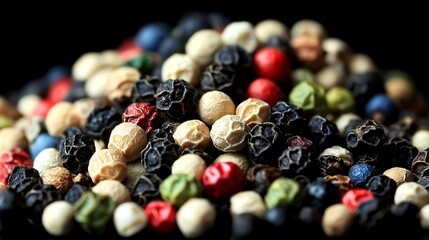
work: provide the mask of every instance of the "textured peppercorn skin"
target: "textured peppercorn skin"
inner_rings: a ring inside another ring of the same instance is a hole
[[[346,139],[347,143],[347,147],[354,155],[358,155],[367,152],[373,152],[378,153],[383,150],[382,146],[386,141],[386,137],[384,128],[374,120],[367,120],[366,122],[360,125],[355,128],[347,135]]]
[[[170,140],[166,138],[159,138],[149,142],[141,154],[141,161],[145,169],[148,173],[157,174],[161,179],[165,179],[167,177],[171,174],[171,167],[174,161],[180,156],[181,150],[179,145]]]
[[[150,202],[156,200],[160,200],[161,196],[159,191],[159,187],[162,181],[156,174],[145,174],[147,175],[140,176],[140,177],[137,181],[134,186],[131,194],[132,200],[141,206],[144,207]]]
[[[316,156],[313,150],[309,148],[302,146],[288,146],[282,153],[278,159],[278,168],[282,171],[282,175],[291,178],[293,178],[299,175],[305,175],[311,180],[315,179],[316,177],[320,175],[320,170],[316,162]]]
[[[71,172],[75,174],[82,173],[87,173],[88,169],[89,160],[95,151],[95,145],[93,140],[89,136],[79,133],[72,136],[66,138],[60,146],[59,149],[61,159],[65,168],[66,168]]]
[[[136,81],[132,89],[132,93],[131,98],[132,102],[146,102],[151,104],[155,104],[156,102],[155,95],[157,87],[161,84],[161,80],[158,78],[154,76],[146,76]]]
[[[149,103],[145,102],[137,103],[131,103],[125,110],[122,114],[122,122],[130,122],[135,124],[141,127],[146,133],[150,132],[158,126],[158,113],[157,108],[153,105]]]
[[[402,167],[407,169],[411,169],[412,162],[419,152],[417,148],[411,144],[411,142],[405,139],[394,137],[396,138],[391,138],[384,144],[385,152],[388,156],[385,156],[386,159],[391,159],[390,167]]]
[[[303,109],[297,107],[284,101],[278,101],[272,108],[271,113],[271,117],[270,121],[280,128],[284,134],[299,134],[303,132],[307,124],[307,120],[304,114]]]
[[[36,169],[22,166],[15,166],[12,170],[9,176],[8,181],[8,186],[10,190],[11,190],[22,197],[24,197],[26,193],[32,189],[35,185],[40,184],[43,182],[41,177]]]
[[[18,166],[17,165],[26,167],[30,168],[33,167],[33,162],[29,154],[20,148],[15,148],[13,149],[2,154],[1,153],[0,160],[0,182],[2,182],[5,186],[7,183],[7,179],[14,166]]]
[[[262,196],[264,196],[267,192],[269,187],[274,180],[282,176],[282,174],[280,170],[276,167],[271,166],[262,164],[256,164],[249,168],[246,174],[246,189],[249,189],[254,191],[258,193]]]
[[[38,183],[30,191],[26,193],[25,198],[25,203],[28,208],[29,217],[33,223],[37,224],[41,224],[41,217],[44,209],[48,204],[52,202],[61,200],[62,198],[61,194],[57,190],[53,185],[42,184]]]
[[[114,107],[108,106],[103,107],[98,107],[93,110],[89,115],[87,119],[86,130],[87,135],[95,139],[102,139],[107,145],[109,140],[110,134],[114,127],[122,121],[121,117],[122,117],[121,113],[117,111]]]
[[[336,145],[341,146],[345,145],[343,142],[338,129],[335,123],[319,115],[313,115],[308,122],[309,137],[314,143],[316,150],[316,154],[317,154],[329,147],[335,146]]]
[[[388,203],[394,202],[393,201],[394,196],[397,186],[396,182],[392,179],[391,178],[381,174],[372,177],[368,180],[365,186],[368,190],[372,192],[374,196],[378,198],[381,201],[385,201]]]

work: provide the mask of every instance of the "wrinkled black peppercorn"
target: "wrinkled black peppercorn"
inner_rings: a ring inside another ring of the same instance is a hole
[[[201,84],[200,88],[205,92],[215,90],[222,91],[228,93],[234,85],[235,74],[235,70],[231,67],[227,65],[221,64],[210,64],[205,70],[201,79]]]
[[[339,193],[337,187],[330,182],[326,181],[323,177],[319,177],[306,185],[303,192],[304,192],[302,201],[302,205],[311,207],[315,209],[321,213],[323,213],[326,208],[331,205],[339,202]]]
[[[381,201],[384,202],[384,201],[388,203],[393,203],[393,200],[395,192],[397,187],[397,183],[392,179],[384,175],[380,174],[374,176],[369,179],[365,186],[369,191],[373,193],[373,195]]]
[[[147,137],[148,139],[148,141],[153,141],[157,139],[162,139],[167,138],[171,140],[174,140],[172,136],[165,130],[161,128],[156,128],[149,133]]]
[[[236,84],[241,86],[246,87],[249,81],[248,79],[250,75],[250,71],[252,64],[252,58],[251,54],[238,45],[231,45],[229,46],[225,46],[221,48],[215,53],[214,58],[214,62],[217,64],[221,64],[229,66],[235,70],[236,74],[235,79]]]
[[[32,168],[28,168],[21,166],[15,166],[10,174],[8,179],[8,183],[9,189],[10,189],[19,195],[19,196],[24,197],[26,193],[30,191],[35,185],[43,183],[42,179],[39,174],[39,173],[36,169]]]
[[[255,236],[262,236],[265,231],[264,225],[266,225],[266,224],[263,220],[256,216],[250,213],[245,213],[234,216],[233,216],[232,220],[231,237],[232,240],[247,240],[255,239]]]
[[[343,142],[338,129],[335,123],[319,115],[313,115],[308,122],[309,137],[314,143],[316,154],[320,153],[327,148],[337,145],[338,146],[344,146]]]
[[[389,164],[385,159],[382,154],[377,153],[373,152],[363,152],[365,153],[361,153],[358,155],[355,154],[354,159],[356,163],[356,164],[360,164],[364,163],[373,166],[378,172],[382,172],[387,169],[388,169]]]
[[[416,121],[413,117],[409,116],[405,116],[398,121],[394,123],[387,126],[387,134],[389,138],[393,138],[397,137],[399,138],[403,138],[410,141],[413,134],[417,131],[418,127]]]
[[[342,175],[346,175],[351,165],[351,162],[345,161],[343,158],[331,155],[324,155],[326,156],[319,157],[317,161],[317,163],[321,171],[322,176],[331,175],[341,174]]]
[[[316,160],[316,156],[312,149],[302,146],[290,146],[286,148],[278,159],[278,167],[282,172],[283,176],[290,177],[288,178],[293,178],[298,175],[305,175],[311,180],[315,179],[316,177],[320,176],[320,170],[317,165]]]
[[[419,178],[421,178],[425,176],[429,176],[429,148],[419,152],[413,160],[411,166],[411,170],[414,175]]]
[[[274,180],[282,176],[281,172],[278,168],[266,165],[259,164],[253,166],[249,168],[246,174],[246,184],[247,184],[246,188],[254,191],[258,193],[262,196],[266,194],[269,187]]]
[[[393,215],[385,203],[376,198],[370,200],[362,202],[357,208],[355,212],[355,226],[356,224],[355,232],[356,236],[384,236],[392,230]]]
[[[111,132],[115,126],[122,122],[122,113],[115,108],[111,106],[105,106],[103,107],[96,107],[89,115],[87,119],[86,130],[87,135],[95,139],[102,139],[107,146],[108,142]]]
[[[141,161],[145,170],[149,173],[156,174],[162,179],[164,179],[171,174],[171,167],[174,161],[180,157],[181,149],[179,145],[172,141],[166,138],[160,138],[149,142],[143,150],[141,154]]]
[[[156,92],[157,87],[161,84],[161,80],[159,78],[152,76],[146,75],[146,76],[138,80],[134,85],[132,90],[132,94],[131,98],[132,102],[147,102],[153,104],[155,104],[156,100],[154,96]]]
[[[347,145],[348,150],[352,152],[353,154],[357,156],[363,153],[371,152],[380,153],[383,149],[383,145],[387,139],[385,132],[384,127],[373,120],[366,120],[365,124],[360,125],[351,131],[346,137]]]
[[[286,234],[293,236],[297,236],[295,235],[298,234],[297,229],[298,222],[297,221],[297,213],[298,209],[291,205],[279,205],[281,206],[276,206],[267,210],[264,216],[265,221],[268,223],[269,227],[267,232],[268,236],[272,237],[279,236],[283,236]]]
[[[79,184],[74,184],[67,192],[64,197],[64,200],[72,204],[76,203],[80,198],[84,192],[89,190],[89,188]]]
[[[61,193],[58,192],[56,188],[52,185],[40,184],[36,184],[25,196],[25,202],[28,208],[29,219],[36,224],[41,224],[41,216],[45,207],[51,202],[58,201],[62,199]]]
[[[299,108],[294,105],[287,103],[283,101],[278,101],[272,108],[270,121],[274,123],[275,125],[279,127],[284,134],[301,134],[306,128],[307,124],[307,120],[304,114],[303,109]]]
[[[390,159],[390,167],[402,167],[408,169],[410,169],[413,160],[419,152],[417,148],[411,144],[411,142],[405,139],[401,138],[395,138],[397,137],[389,139],[385,144],[384,148],[385,146],[386,159]]]
[[[167,115],[171,119],[179,122],[191,119],[196,118],[196,106],[197,100],[195,90],[189,83],[182,79],[170,79],[161,83],[157,89],[155,94],[156,102],[156,106],[159,110]]]
[[[143,207],[149,202],[153,200],[161,199],[160,193],[159,191],[159,187],[162,181],[157,175],[153,174],[145,174],[147,175],[140,176],[140,177],[134,186],[131,194],[132,198],[132,200]]]
[[[75,174],[82,173],[87,173],[89,161],[91,157],[95,152],[95,146],[94,142],[92,138],[86,135],[79,133],[66,138],[60,146],[59,151],[62,162],[64,167],[68,169],[71,172]]]

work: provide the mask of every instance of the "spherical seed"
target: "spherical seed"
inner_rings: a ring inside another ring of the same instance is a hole
[[[138,180],[141,176],[145,175],[146,171],[145,171],[144,167],[141,162],[141,161],[136,160],[138,161],[134,161],[127,163],[127,176],[124,184],[125,184],[127,188],[131,191],[132,191],[135,185],[138,181]]]
[[[417,131],[412,135],[411,143],[420,151],[422,151],[428,148],[429,148],[429,130],[422,129]]]
[[[399,167],[393,167],[384,171],[383,174],[384,175],[394,180],[398,186],[406,182],[412,182],[414,178],[414,177],[413,173],[409,170],[405,168]]]
[[[56,237],[65,236],[73,230],[74,224],[73,217],[74,219],[74,206],[66,201],[55,201],[49,204],[44,208],[42,216],[42,223],[45,230],[50,234]]]
[[[23,150],[28,150],[29,144],[28,140],[27,139],[23,130],[12,127],[8,127],[0,129],[0,155],[6,152],[15,148],[19,148]]]
[[[202,68],[213,62],[214,55],[218,49],[222,47],[222,42],[220,33],[214,30],[210,29],[205,29],[197,31],[193,34],[187,42],[185,47],[187,55],[197,62]]]
[[[124,237],[128,237],[132,236],[141,231],[147,226],[148,222],[148,218],[143,208],[137,204],[133,202],[125,202],[117,206],[113,214],[113,221],[116,231],[120,236]]]
[[[369,55],[361,53],[356,53],[351,56],[351,57],[348,64],[348,69],[349,69],[351,73],[357,74],[364,73],[372,71],[376,69],[376,65],[374,61]]]
[[[92,111],[96,108],[96,103],[95,99],[89,98],[82,98],[73,102],[73,109],[80,120],[79,128],[85,129],[86,127],[88,117]]]
[[[246,143],[246,136],[248,131],[248,127],[243,119],[236,115],[229,115],[229,114],[220,118],[214,122],[210,131],[210,137],[215,147],[220,150],[226,152],[235,152],[240,150],[244,148]]]
[[[146,132],[142,128],[135,124],[130,122],[123,122],[114,127],[110,135],[108,146],[109,149],[114,149],[119,151],[123,154],[126,161],[129,162],[140,158],[141,151],[146,147],[147,143],[147,139]]]
[[[230,152],[226,153],[223,153],[217,157],[214,161],[215,162],[229,162],[229,161],[234,163],[238,166],[239,166],[243,173],[246,173],[249,167],[250,163],[245,154],[238,152]]]
[[[429,229],[429,204],[427,204],[421,208],[419,212],[420,223],[423,229]]]
[[[132,89],[135,83],[140,79],[141,75],[139,71],[136,68],[123,66],[115,69],[111,72],[108,79],[107,94],[108,99],[112,102],[117,103],[121,103],[126,101],[130,99],[132,94]]]
[[[247,98],[247,99],[243,101],[237,106],[236,110],[236,114],[244,120],[249,128],[249,129],[253,128],[256,124],[269,121],[271,116],[271,110],[270,105],[266,102],[262,100],[255,98]]]
[[[345,64],[347,63],[352,54],[352,52],[350,46],[345,42],[341,39],[333,37],[328,37],[323,41],[322,45],[323,49],[326,53],[325,57],[325,61],[329,63],[330,64],[339,64],[337,63]]]
[[[38,103],[41,99],[41,97],[35,94],[29,94],[20,98],[17,103],[17,108],[18,112],[24,116],[32,116],[33,113]]]
[[[429,203],[429,192],[421,185],[415,182],[406,182],[402,184],[397,187],[394,198],[394,203],[397,205],[405,201],[411,202],[420,208]]]
[[[49,134],[57,137],[66,129],[73,126],[79,127],[81,122],[80,116],[76,113],[72,103],[68,102],[59,102],[52,107],[49,111],[46,117],[45,122],[46,128]]]
[[[186,201],[178,211],[177,214],[177,224],[179,228],[183,235],[187,238],[194,238],[198,237],[202,235],[214,226],[216,218],[216,213],[215,209],[212,205],[207,199],[201,198],[193,198]],[[199,211],[195,211],[196,208]]]
[[[221,91],[216,90],[212,90],[207,92],[202,95],[199,101],[198,106],[198,113],[202,121],[208,125],[213,125],[214,122],[221,117],[228,114],[234,114],[236,109],[235,110],[235,105],[231,98],[228,95]]]
[[[169,79],[182,79],[191,85],[195,86],[199,85],[200,80],[199,76],[200,68],[196,62],[189,56],[185,54],[179,53],[175,53],[165,60],[162,66],[162,80],[165,81]]]
[[[288,29],[286,25],[280,21],[275,19],[268,19],[261,21],[256,24],[254,30],[256,36],[260,44],[266,43],[270,38],[275,37],[279,37],[286,40],[289,36],[288,35]]]
[[[353,215],[346,206],[340,203],[338,203],[328,207],[325,211],[322,218],[322,227],[325,233],[329,237],[333,237],[333,238],[342,236],[349,231],[352,226],[353,222]]]
[[[6,185],[7,185],[8,179],[10,175],[10,174],[16,166],[20,166],[28,168],[32,168],[33,166],[33,162],[29,154],[21,149],[19,148],[14,148],[14,149],[7,151],[0,155],[0,182]]]
[[[103,180],[114,180],[123,181],[126,177],[126,162],[125,158],[122,153],[116,150],[112,149],[101,149],[93,154],[89,161],[88,172],[92,180],[96,184]]]
[[[105,67],[99,69],[91,75],[85,83],[85,92],[88,97],[92,98],[96,98],[105,97],[107,94],[107,90],[109,82],[108,80],[111,73],[112,73],[113,69],[112,67]]]
[[[167,178],[163,180],[160,186],[160,192],[163,200],[175,206],[180,208],[186,201],[192,198],[199,197],[202,192],[202,187],[200,182],[196,180],[194,176],[181,173],[173,174],[168,176]]]
[[[279,177],[273,181],[270,185],[266,194],[264,198],[266,206],[271,209],[277,206],[284,205],[289,205],[300,206],[301,202],[302,194],[302,188],[299,183],[299,182],[293,179],[284,177]]]
[[[210,131],[206,124],[199,120],[195,119],[193,120],[189,120],[184,122],[179,125],[173,135],[175,142],[182,148],[190,147],[202,150],[206,149],[210,142]]]
[[[66,193],[74,184],[71,172],[65,168],[61,166],[56,166],[58,167],[53,167],[45,170],[43,174],[41,174],[42,179],[44,184],[52,185],[61,193]]]
[[[97,52],[88,52],[83,54],[73,63],[72,68],[72,76],[74,80],[79,81],[87,81],[87,79],[99,69],[102,65],[100,59],[100,54]]]
[[[183,155],[174,162],[171,168],[171,173],[174,174],[180,173],[187,174],[193,176],[194,176],[197,181],[200,181],[206,168],[206,166],[205,162],[201,157],[196,154],[186,154],[184,155]]]
[[[130,122],[136,124],[142,128],[146,133],[149,133],[158,126],[158,112],[156,106],[146,102],[134,102],[128,106],[122,114],[122,122]]]
[[[231,196],[230,201],[230,211],[233,216],[236,216],[240,214],[246,213],[250,213],[261,218],[263,217],[266,211],[266,208],[264,202],[262,198],[259,194],[254,191],[241,191]]]
[[[221,37],[223,44],[227,46],[232,45],[238,45],[247,51],[247,52],[252,53],[255,51],[258,46],[258,40],[254,31],[254,26],[250,22],[244,21],[240,21],[238,22],[233,22],[227,25],[222,33]]]
[[[92,188],[92,192],[97,193],[95,194],[105,195],[109,196],[115,203],[117,205],[118,205],[125,202],[131,201],[131,196],[130,192],[126,186],[120,182],[116,180],[103,180],[99,182]]]

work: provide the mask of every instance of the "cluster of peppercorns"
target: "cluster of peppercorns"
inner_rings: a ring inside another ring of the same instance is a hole
[[[246,21],[232,21],[220,14],[193,13],[184,16],[174,29],[163,22],[153,22],[143,26],[132,39],[127,40],[116,49],[86,53],[76,60],[70,71],[64,67],[53,67],[42,80],[28,83],[14,99],[0,98],[0,240],[30,236],[37,239],[74,238],[217,239],[253,239],[259,236],[285,236],[298,239],[309,237],[354,239],[378,235],[395,236],[403,231],[414,240],[429,237],[429,132],[428,107],[408,75],[399,71],[380,71],[368,55],[356,53],[341,39],[329,37],[323,26],[316,21],[305,19],[294,23],[290,29],[279,20],[269,19],[253,24]]]

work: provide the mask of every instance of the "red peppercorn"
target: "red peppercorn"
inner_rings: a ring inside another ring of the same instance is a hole
[[[54,103],[57,103],[63,100],[67,95],[73,84],[73,80],[67,76],[56,81],[49,87],[47,95],[47,99]]]
[[[355,211],[362,202],[373,199],[374,195],[369,190],[365,189],[349,189],[343,196],[341,200],[344,205],[348,207],[350,211],[355,212]]]
[[[285,95],[281,88],[274,82],[272,80],[265,78],[258,78],[251,82],[247,89],[247,90],[246,94],[248,98],[256,98],[262,100],[266,102],[272,107],[279,101],[283,100],[285,97]]]
[[[280,83],[284,82],[288,80],[291,73],[291,67],[289,59],[287,55],[277,48],[271,47],[264,47],[255,52],[253,60],[254,64],[255,71],[258,77],[263,78],[268,78],[276,82],[276,83]]]
[[[47,99],[42,99],[39,101],[38,102],[32,113],[32,117],[34,117],[38,119],[45,119],[49,111],[54,104],[55,106],[55,103],[51,101],[52,100],[45,98]]]
[[[166,202],[159,200],[155,200],[148,203],[145,207],[145,211],[148,217],[148,224],[151,229],[155,232],[162,234],[168,234],[174,231],[177,225],[176,222],[176,211],[172,205]]]
[[[17,166],[21,166],[29,168],[33,168],[33,162],[29,154],[21,149],[20,148],[17,148],[13,149],[3,153],[0,157],[0,181],[6,186],[9,175],[14,167]]]
[[[122,115],[122,122],[130,122],[135,124],[141,127],[147,133],[151,132],[153,129],[157,128],[158,124],[158,118],[157,120],[158,112],[155,106],[145,102],[137,102],[131,104],[127,107]]]
[[[243,172],[240,167],[236,164],[232,162],[215,162],[206,168],[203,174],[202,179],[203,186],[205,191],[216,200],[222,201],[226,201],[233,195],[243,189],[245,182],[245,176]]]
[[[137,56],[142,53],[142,49],[137,45],[133,38],[128,38],[123,41],[117,49],[119,56],[120,59],[124,62],[125,62]]]

